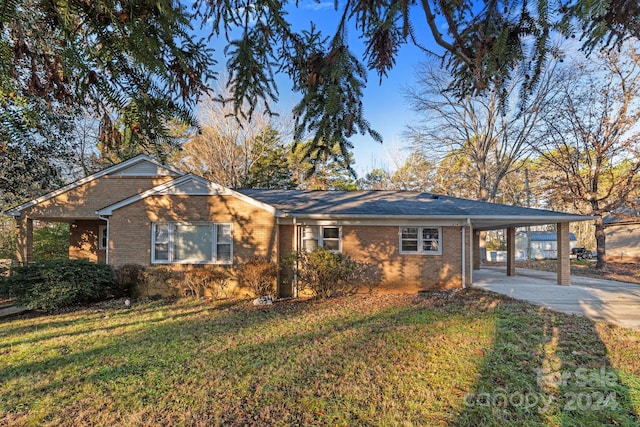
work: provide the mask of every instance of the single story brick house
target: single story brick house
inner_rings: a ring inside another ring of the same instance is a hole
[[[16,207],[6,213],[15,216],[18,236],[18,261],[23,263],[31,260],[33,240],[33,219],[70,223],[69,256],[119,266],[132,263],[148,266],[167,265],[177,268],[199,265],[235,266],[257,255],[278,262],[291,253],[323,246],[375,265],[381,273],[381,290],[389,292],[414,292],[422,289],[463,287],[472,283],[473,270],[480,268],[479,231],[506,228],[508,252],[507,275],[515,275],[515,228],[528,225],[557,224],[558,256],[558,284],[569,284],[569,222],[592,219],[578,215],[468,200],[425,193],[397,191],[321,191],[230,189],[162,164],[147,156],[140,155]],[[283,274],[278,283],[279,295],[288,296],[296,294],[295,276]]]

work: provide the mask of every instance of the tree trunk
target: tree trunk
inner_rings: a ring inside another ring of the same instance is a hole
[[[602,217],[600,215],[595,221],[596,252],[597,256],[596,269],[603,269],[606,265],[605,257],[606,253],[605,233],[602,221]]]

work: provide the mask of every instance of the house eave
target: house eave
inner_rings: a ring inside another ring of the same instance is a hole
[[[51,192],[12,208],[4,212],[5,214],[16,217],[20,217],[22,211],[45,201],[53,198],[75,188],[100,178],[128,168],[143,161],[147,161],[165,169],[179,176],[184,175],[184,173],[172,167],[163,164],[145,155],[139,155],[123,162],[117,164],[71,183]]]
[[[592,220],[597,218],[592,216],[572,215],[526,216],[500,216],[470,215],[385,215],[363,214],[314,214],[283,212],[281,218],[286,219],[294,219],[298,222],[311,221],[338,221],[342,223],[361,224],[386,224],[413,223],[420,221],[427,223],[440,223],[455,226],[462,226],[470,223],[475,230],[484,230],[501,229],[509,227],[524,227],[532,225],[538,225],[553,224],[563,222],[572,222]]]

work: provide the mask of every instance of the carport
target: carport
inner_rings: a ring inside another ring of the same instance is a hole
[[[514,215],[495,216],[491,215],[483,216],[475,216],[470,218],[473,231],[473,240],[472,255],[474,272],[481,269],[481,243],[480,232],[494,230],[506,230],[506,243],[507,249],[506,276],[516,276],[515,260],[516,256],[516,228],[531,226],[555,224],[557,236],[557,285],[571,285],[570,264],[570,238],[569,227],[571,222],[592,220],[596,217],[561,213],[550,211],[528,209],[513,206]],[[532,216],[526,215],[535,212]]]

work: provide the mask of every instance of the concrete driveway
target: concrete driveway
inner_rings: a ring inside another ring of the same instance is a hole
[[[564,313],[583,315],[593,320],[606,322],[625,327],[640,329],[640,285],[614,281],[571,276],[571,286],[561,286],[556,283],[557,278],[556,273],[543,272],[534,270],[516,269],[516,277],[508,277],[504,268],[500,269],[485,268],[473,272],[473,287],[481,288],[546,307]]]

